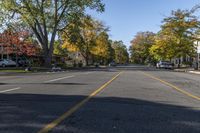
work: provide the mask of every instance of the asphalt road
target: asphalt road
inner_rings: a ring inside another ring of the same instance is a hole
[[[132,67],[111,68],[95,71],[77,71],[53,73],[26,74],[20,75],[0,76],[0,133],[200,133],[200,75],[191,74],[162,70],[156,70],[138,66]]]

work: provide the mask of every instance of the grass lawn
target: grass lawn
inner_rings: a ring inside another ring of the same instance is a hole
[[[8,72],[19,73],[23,73],[27,72],[27,71],[20,69],[1,69],[0,72]]]

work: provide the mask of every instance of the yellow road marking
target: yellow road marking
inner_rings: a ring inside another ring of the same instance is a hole
[[[144,72],[140,72],[147,76],[151,78],[161,82],[166,85],[169,86],[179,92],[186,95],[187,96],[191,97],[192,98],[200,101],[200,97],[194,95],[176,86],[168,82],[154,76]]]
[[[85,104],[92,98],[102,91],[106,87],[119,76],[122,72],[121,72],[115,76],[110,80],[106,83],[96,90],[83,100],[70,109],[58,118],[45,126],[45,127],[38,132],[39,133],[47,133],[55,127],[60,123],[71,115],[75,112]]]

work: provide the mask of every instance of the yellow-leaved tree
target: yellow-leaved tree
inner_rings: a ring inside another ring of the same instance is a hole
[[[101,53],[94,51],[99,49],[97,45],[99,44],[99,46],[101,45],[99,41],[97,41],[100,35],[103,31],[106,31],[106,29],[100,21],[95,20],[89,16],[84,16],[71,22],[64,30],[63,35],[62,33],[62,38],[64,42],[63,47],[64,48],[68,49],[68,51],[75,52],[80,52],[80,53],[84,58],[86,62],[86,66],[87,64],[88,66],[89,60],[92,60],[93,54],[96,55]]]
[[[97,37],[95,43],[97,44],[92,48],[91,53],[96,57],[94,57],[96,62],[100,62],[102,64],[106,64],[112,60],[112,52],[113,50],[111,46],[111,42],[110,42],[108,34],[105,32],[101,32]]]
[[[161,31],[159,32],[157,36],[155,45],[151,46],[150,52],[155,58],[160,59],[169,60],[173,58],[177,58],[189,56],[189,57],[193,57],[194,56],[195,48],[194,41],[196,40],[195,35],[196,31],[198,30],[199,24],[199,23],[196,17],[192,14],[193,12],[186,10],[175,10],[177,11],[172,11],[171,16],[164,19],[164,23],[161,27]]]

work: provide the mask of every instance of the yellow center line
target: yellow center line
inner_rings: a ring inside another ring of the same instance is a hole
[[[37,133],[47,133],[55,127],[60,123],[71,115],[75,112],[85,104],[92,98],[102,91],[104,89],[121,74],[123,73],[121,72],[119,73],[110,80],[103,85],[99,88],[93,92],[87,97],[83,100],[74,106],[66,112],[60,116],[60,117],[48,124],[42,129]]]
[[[140,72],[142,73],[148,77],[149,77],[158,81],[159,81],[164,84],[168,86],[181,93],[187,96],[197,100],[200,101],[200,97],[198,96],[196,96],[178,87],[168,82],[154,76],[150,74],[144,72]]]

